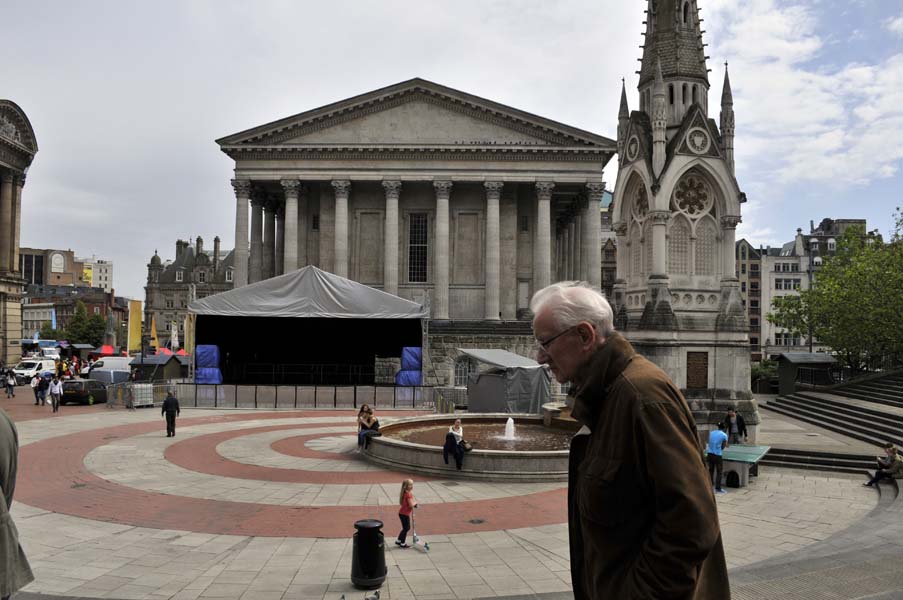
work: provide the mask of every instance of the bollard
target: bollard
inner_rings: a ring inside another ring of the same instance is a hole
[[[357,588],[372,589],[380,587],[385,581],[387,573],[385,558],[384,536],[381,530],[384,522],[374,519],[365,519],[354,522],[354,526],[356,530],[353,537],[353,553],[352,558],[351,581]]]

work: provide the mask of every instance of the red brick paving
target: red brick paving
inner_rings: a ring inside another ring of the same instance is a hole
[[[387,471],[313,471],[268,467],[237,462],[220,455],[215,448],[221,443],[250,434],[272,431],[311,428],[333,427],[344,424],[337,423],[293,424],[241,429],[194,437],[168,446],[164,453],[165,458],[172,463],[189,470],[224,477],[281,482],[331,484],[377,484],[399,482],[407,477],[421,482],[435,478],[413,475],[408,473]],[[292,437],[298,445],[293,451],[295,456],[311,458],[336,458],[337,454],[312,450],[304,447],[303,443],[311,439],[337,435],[334,432]],[[354,432],[349,424],[349,432]]]
[[[397,526],[397,509],[393,506],[290,507],[200,499],[142,491],[104,480],[88,471],[84,465],[84,458],[92,450],[108,441],[163,430],[162,418],[160,423],[151,422],[110,427],[61,436],[29,444],[20,449],[17,501],[49,511],[95,520],[151,528],[183,530],[204,533],[271,537],[276,536],[346,538],[353,533],[353,521],[362,518],[377,518],[383,520],[389,533]],[[424,505],[418,513],[418,530],[422,535],[487,531],[556,524],[566,522],[566,490],[562,488],[528,495],[496,499]],[[182,425],[250,420],[337,415],[335,411],[311,411],[302,413],[254,413],[181,419]],[[482,519],[483,523],[471,523],[471,519]]]

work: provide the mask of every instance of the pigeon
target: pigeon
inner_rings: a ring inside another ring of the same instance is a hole
[[[377,590],[372,594],[367,596],[365,596],[364,600],[379,600],[380,596],[380,592],[381,591]]]

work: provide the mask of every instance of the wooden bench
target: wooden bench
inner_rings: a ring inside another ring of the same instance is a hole
[[[747,445],[737,444],[725,448],[723,452],[723,476],[726,483],[728,473],[733,472],[737,474],[739,479],[739,483],[738,487],[747,487],[751,470],[753,475],[757,474],[757,464],[770,450],[770,446]]]

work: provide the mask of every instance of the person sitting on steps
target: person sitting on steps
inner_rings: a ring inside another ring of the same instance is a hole
[[[884,447],[886,458],[878,458],[879,465],[887,465],[878,469],[875,474],[867,483],[863,483],[863,486],[873,487],[883,479],[903,479],[903,456],[899,455],[896,448],[892,443],[888,443]]]

